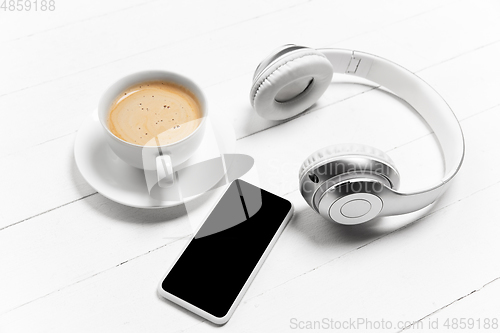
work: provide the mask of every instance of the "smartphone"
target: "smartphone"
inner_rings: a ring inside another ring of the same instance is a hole
[[[214,208],[163,278],[158,287],[159,294],[165,298],[216,324],[223,324],[227,322],[293,214],[293,205],[287,200],[239,179],[232,182],[219,200]]]

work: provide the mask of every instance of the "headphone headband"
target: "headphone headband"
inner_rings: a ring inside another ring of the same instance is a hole
[[[424,207],[431,203],[441,195],[449,181],[456,175],[463,161],[465,150],[465,144],[463,134],[459,123],[455,115],[447,103],[436,91],[417,75],[398,65],[386,59],[363,52],[337,49],[317,49],[324,54],[334,68],[334,73],[349,74],[367,79],[385,87],[404,100],[414,108],[429,125],[437,137],[444,155],[445,163],[445,174],[441,181],[428,188],[409,193],[395,192],[397,204],[390,204],[392,200],[384,201],[384,215],[397,214],[398,205],[403,205],[405,212],[411,206]]]
[[[441,181],[429,187],[409,193],[404,193],[388,187],[379,195],[384,204],[379,216],[403,214],[420,209],[434,202],[446,189],[450,181],[457,173],[463,161],[465,152],[465,143],[460,125],[452,110],[441,96],[421,78],[404,68],[386,59],[363,52],[340,49],[312,49],[290,45],[286,45],[276,54],[262,62],[257,69],[250,97],[252,105],[261,116],[270,119],[284,119],[294,116],[312,105],[327,88],[331,80],[332,73],[352,75],[367,79],[388,89],[411,105],[418,112],[434,131],[444,154],[445,164],[445,174]],[[303,90],[300,94],[281,103],[278,94],[290,87],[295,90],[301,84],[298,90]],[[288,68],[278,76],[274,74],[277,69],[291,65],[293,61],[293,71]],[[329,215],[328,211],[322,212],[321,205],[318,210],[325,216]],[[281,56],[288,52],[291,60]]]

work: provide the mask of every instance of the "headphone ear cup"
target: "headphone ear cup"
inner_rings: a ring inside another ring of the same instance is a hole
[[[303,197],[312,208],[326,218],[342,224],[356,224],[368,221],[376,217],[383,207],[383,201],[378,195],[384,188],[384,186],[394,189],[398,188],[400,179],[399,174],[391,158],[381,150],[372,147],[359,144],[337,144],[320,149],[309,156],[302,165],[299,172],[300,190]]]
[[[384,152],[376,148],[367,145],[350,143],[339,144],[331,145],[318,150],[308,156],[301,166],[299,172],[299,179],[301,179],[309,172],[313,169],[318,169],[320,166],[335,160],[345,160],[339,167],[336,175],[342,172],[348,172],[359,171],[379,173],[388,180],[391,188],[396,189],[399,187],[400,177],[395,164],[389,156]],[[357,165],[356,159],[360,157],[367,158],[376,162],[372,166]],[[379,167],[372,170],[371,167]],[[380,166],[387,166],[387,168],[383,168]]]
[[[253,107],[261,117],[272,120],[283,120],[294,116],[311,107],[330,85],[333,74],[333,67],[326,57],[321,53],[313,49],[307,48],[298,48],[287,52],[273,60],[270,64],[261,69],[257,69],[250,94],[250,100]]]

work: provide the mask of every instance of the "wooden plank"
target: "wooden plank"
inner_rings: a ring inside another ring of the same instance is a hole
[[[426,218],[370,244],[304,274],[257,297],[247,299],[229,324],[223,328],[229,330],[239,327],[250,327],[255,331],[283,331],[289,327],[291,318],[302,320],[321,320],[326,317],[342,321],[351,319],[364,318],[374,321],[414,321],[500,276],[500,265],[491,259],[491,254],[499,251],[496,237],[490,235],[500,232],[494,208],[497,199],[495,194],[499,189],[498,183],[491,187],[473,195]],[[330,245],[335,246],[333,240]]]
[[[0,309],[1,313],[59,289],[70,281],[74,283],[82,279],[98,273],[165,244],[190,233],[190,227],[183,206],[169,209],[163,209],[151,211],[126,207],[111,201],[98,194],[40,216],[36,218],[36,223],[22,223],[11,228],[0,231],[1,265],[10,269],[1,270],[2,281],[10,281],[0,286],[2,298]]]
[[[0,43],[14,40],[22,38],[28,38],[34,35],[44,33],[50,30],[54,30],[69,25],[82,22],[88,22],[97,17],[103,16],[144,5],[152,1],[138,0],[126,0],[108,1],[104,2],[96,0],[92,0],[80,3],[78,2],[71,3],[55,0],[51,3],[56,7],[48,8],[50,0],[46,0],[46,7],[43,11],[39,0],[35,6],[35,1],[31,2],[31,9],[28,3],[22,2],[22,11],[15,10],[11,11],[9,7],[10,3],[7,1],[7,10],[0,10]]]
[[[15,126],[8,126],[2,135],[11,136],[18,144],[12,145],[10,140],[0,141],[1,151],[5,154],[2,159],[2,180],[4,185],[0,190],[0,196],[9,202],[14,197],[24,198],[30,202],[29,207],[20,208],[21,200],[5,207],[0,217],[2,227],[14,223],[80,198],[93,192],[80,176],[73,163],[72,148],[74,133],[88,114],[96,101],[91,99],[89,95],[97,96],[100,90],[92,84],[83,72],[81,78],[88,86],[76,85],[68,97],[74,98],[75,109],[71,110],[63,101],[54,101],[54,109],[46,115],[35,111],[33,120],[29,114],[37,109],[29,108],[15,118],[24,117],[28,127],[20,133]],[[273,145],[280,155],[293,152],[293,163],[286,167],[286,183],[295,184],[296,171],[305,157],[314,150],[330,143],[351,141],[370,142],[386,151],[428,132],[424,130],[415,133],[419,125],[406,133],[405,128],[394,126],[385,123],[383,119],[390,119],[395,123],[417,123],[416,117],[409,112],[399,113],[400,104],[393,100],[390,106],[381,92],[372,92],[341,104],[329,105],[370,89],[359,85],[354,85],[339,76],[336,82],[310,112],[325,112],[329,122],[342,125],[336,126],[334,134],[325,133],[319,136],[315,135],[319,116],[307,116],[288,124],[280,125],[296,128],[296,132],[310,140],[296,143],[303,146],[300,151],[294,146],[284,150],[279,145],[288,142],[288,135],[261,134],[267,138],[261,142],[264,146]],[[500,76],[500,67],[481,61],[485,57],[500,52],[500,44],[495,44],[451,60],[439,66],[426,69],[419,73],[439,90],[455,110],[460,119],[493,106],[497,103],[494,91]],[[232,120],[238,136],[243,137],[277,124],[259,118],[250,107],[247,94],[248,76],[241,76],[236,79],[207,87],[206,91],[211,103],[213,112],[227,114]],[[64,89],[63,85],[70,82],[60,81],[49,87],[45,85],[25,96],[13,94],[0,98],[2,109],[16,108],[19,98],[28,101],[27,96],[41,99],[42,104],[49,104],[57,90]],[[273,150],[264,151],[262,156],[257,146],[248,141],[240,143],[243,150],[263,161],[274,160]],[[368,128],[372,123],[404,139],[400,142],[392,141],[391,136],[383,136]],[[471,90],[467,80],[458,79],[465,70],[473,86],[483,85],[484,90]],[[401,159],[400,168],[420,162],[414,157]],[[43,197],[36,191],[24,190],[36,183],[45,190]],[[357,119],[366,116],[370,118],[359,129]],[[41,140],[50,140],[30,149],[26,149]],[[477,70],[467,66],[471,61],[478,64]],[[373,105],[378,105],[377,112],[373,112]],[[39,167],[31,168],[34,160]],[[62,135],[52,142],[54,135]],[[349,108],[355,108],[355,112],[349,112]],[[367,136],[352,136],[363,133]],[[372,143],[373,138],[381,141]],[[363,113],[364,105],[369,105]],[[82,92],[88,88],[87,94]]]
[[[500,7],[500,3],[493,0],[479,2],[467,1],[458,1],[449,6],[444,6],[428,12],[423,15],[416,15],[407,20],[383,28],[378,31],[397,43],[402,47],[434,63],[442,62],[442,59],[450,59],[477,48],[499,40],[497,32]],[[471,48],[472,44],[477,46]]]
[[[324,34],[311,34],[301,38],[303,27],[293,22],[294,18],[303,24],[310,25],[309,31],[327,31],[334,28],[337,32],[335,36],[340,40],[368,31],[379,25],[409,16],[416,11],[413,7],[397,6],[398,14],[384,16],[385,22],[369,21],[353,30],[340,28],[348,21],[336,21],[335,26],[330,26],[329,12],[318,10],[326,6],[323,2],[311,2],[306,5],[288,8],[265,15],[214,31],[208,40],[204,34],[161,44],[154,44],[154,49],[136,54],[113,48],[111,51],[97,45],[83,49],[80,41],[89,38],[72,31],[53,30],[48,36],[33,36],[33,40],[15,41],[25,46],[4,46],[12,51],[0,54],[0,61],[11,64],[5,70],[0,85],[7,89],[0,89],[4,95],[9,91],[17,91],[0,97],[0,109],[18,111],[8,115],[15,121],[25,123],[26,129],[21,133],[10,126],[3,127],[3,133],[18,143],[15,147],[0,141],[0,157],[23,149],[76,131],[86,115],[95,107],[101,93],[109,84],[125,74],[145,69],[160,68],[182,72],[196,80],[203,88],[223,82],[219,88],[226,93],[219,105],[219,97],[208,95],[214,109],[219,109],[231,114],[235,113],[243,120],[247,120],[247,113],[249,109],[248,94],[251,82],[251,73],[266,54],[286,40],[318,47],[328,45]],[[71,44],[59,41],[48,54],[41,52],[40,59],[23,60],[22,49],[29,48],[32,54],[34,46],[45,47],[61,36],[71,38]],[[253,128],[263,129],[271,124],[254,118],[250,120],[261,125],[248,128],[242,135],[248,135]],[[287,35],[283,36],[281,30],[264,31],[277,22],[287,26]],[[83,23],[70,29],[78,29],[80,34],[101,33],[88,31]],[[226,81],[245,76],[241,81],[241,86],[228,86]],[[127,18],[125,12],[116,16],[117,26]],[[427,10],[436,4],[430,2],[422,6],[421,10]],[[102,18],[102,24],[114,25],[110,17],[108,22]],[[405,53],[411,64],[415,62],[409,53]],[[98,37],[96,43],[106,43]],[[359,92],[359,87],[354,87],[354,93]],[[258,34],[267,38],[254,38]],[[338,97],[345,98],[345,92]],[[9,60],[1,57],[14,58]]]
[[[423,70],[418,74],[430,84],[447,100],[454,110],[459,118],[463,119],[476,113],[481,110],[485,110],[497,106],[500,102],[496,94],[499,84],[500,64],[483,60],[494,54],[500,54],[500,43],[498,42],[442,63],[434,67]]]
[[[20,150],[75,132],[86,116],[95,106],[101,93],[109,83],[126,73],[151,67],[164,68],[167,63],[176,64],[175,68],[185,68],[186,74],[192,76],[205,87],[213,109],[219,110],[234,117],[238,138],[277,124],[260,119],[250,111],[248,92],[251,82],[250,72],[265,54],[275,46],[254,42],[250,45],[232,49],[227,46],[237,43],[236,39],[246,35],[251,42],[251,23],[219,30],[210,41],[203,37],[178,44],[171,48],[167,47],[111,64],[105,68],[99,67],[38,86],[0,97],[0,108],[7,110],[15,109],[19,111],[8,115],[18,122],[21,121],[27,126],[22,133],[11,126],[5,126],[2,133],[18,143],[15,147],[3,140],[0,144],[0,156],[15,153]],[[394,59],[413,70],[432,64],[423,62],[402,48],[394,49],[394,43],[377,42],[396,53]],[[365,90],[358,86],[346,84],[343,88],[332,89],[320,102],[341,100]],[[378,51],[372,47],[374,39],[364,37],[350,41],[335,44],[336,47],[356,47],[370,51]],[[196,53],[201,48],[207,50],[204,54],[204,62],[192,62],[190,55]],[[225,63],[225,71],[207,68],[206,63]],[[320,46],[322,41],[318,40],[310,40],[308,44]],[[441,87],[446,88],[445,76],[440,76]],[[488,76],[487,80],[493,80],[493,76]],[[33,101],[39,102],[35,108]],[[472,44],[468,46],[472,48],[477,44]],[[234,42],[227,45],[228,40]],[[65,95],[59,94],[64,90]],[[52,97],[59,96],[58,100]]]
[[[166,244],[165,237],[184,235],[186,226],[182,208],[147,211],[125,207],[96,195],[40,216],[27,223],[23,223],[0,231],[0,253],[5,253],[0,260],[0,266],[9,267],[16,273],[4,276],[0,294],[8,296],[2,310],[7,311],[16,307],[116,266],[123,262]],[[295,189],[288,197],[296,207],[296,217],[282,237],[280,248],[287,253],[287,259],[281,258],[278,263],[272,264],[274,274],[282,277],[273,279],[264,279],[254,284],[258,287],[249,291],[249,295],[259,294],[339,257],[351,252],[403,226],[414,219],[429,213],[427,209],[408,216],[396,217],[368,225],[350,228],[351,233],[344,227],[331,224],[312,212]],[[486,141],[492,145],[499,140],[500,132],[492,130],[500,117],[499,107],[464,120],[465,133],[471,133],[469,140],[473,153],[470,164],[466,163],[460,177],[453,188],[434,208],[442,208],[457,202],[500,181],[493,164],[478,176],[473,163],[487,164],[491,158],[499,159],[499,155],[487,149],[474,149],[475,145],[483,147]],[[415,151],[422,152],[435,143],[427,137],[412,143],[422,142],[421,148],[402,146],[394,150],[407,150],[408,155]],[[265,134],[270,131],[289,130],[287,126],[280,126],[250,137],[246,140],[266,140]],[[33,275],[37,275],[37,285],[30,284]],[[472,176],[476,177],[475,182],[464,181]],[[261,178],[261,185],[267,188],[265,179]],[[333,240],[340,242],[343,246],[337,246]],[[485,124],[489,124],[490,128],[484,128]],[[288,272],[280,276],[280,271]],[[449,223],[454,220],[443,219]]]
[[[285,259],[271,265],[274,269],[272,276],[279,276],[281,271],[286,271],[290,273],[286,278],[299,275],[305,271],[312,270],[328,257],[337,258],[396,230],[419,218],[429,215],[435,215],[437,211],[454,204],[458,206],[467,205],[461,202],[470,196],[481,192],[500,181],[500,176],[496,175],[496,163],[492,162],[500,159],[499,153],[494,153],[496,145],[500,140],[500,134],[495,133],[496,124],[500,121],[500,108],[496,108],[487,111],[463,121],[464,131],[468,138],[468,155],[458,177],[444,197],[432,207],[410,214],[397,217],[386,218],[365,226],[356,226],[347,228],[329,223],[313,212],[307,205],[297,191],[290,193],[288,197],[292,200],[296,208],[296,219],[290,224],[297,229],[297,233],[292,236],[286,232],[279,243],[284,243],[284,251],[290,254],[290,262]],[[391,154],[397,162],[407,162],[422,156],[429,156],[429,160],[436,161],[432,156],[435,143],[430,135],[409,144],[394,149]],[[404,181],[409,181],[410,185],[418,186],[429,179],[429,162],[397,164],[405,166]],[[285,282],[276,277],[273,282],[265,279],[261,281],[263,286],[256,289],[258,293],[271,288],[271,283],[281,284]],[[452,228],[462,228],[452,219],[442,218],[452,224]],[[483,166],[479,175],[476,168],[479,164]],[[294,265],[299,262],[308,267]],[[491,219],[497,219],[493,213]],[[254,293],[250,289],[249,294]],[[468,180],[474,178],[473,182]]]
[[[79,331],[119,329],[122,331],[136,331],[140,327],[151,332],[185,329],[189,331],[210,330],[284,331],[290,328],[292,318],[299,320],[321,320],[326,317],[342,321],[351,319],[364,318],[374,321],[414,321],[469,292],[500,276],[500,265],[486,258],[499,249],[496,237],[500,227],[493,215],[499,183],[442,209],[428,217],[390,234],[379,233],[378,224],[346,228],[329,224],[312,229],[310,216],[301,209],[285,231],[229,323],[221,328],[204,323],[197,325],[199,318],[155,296],[156,283],[182,246],[177,242],[132,260],[7,313],[0,317],[0,327],[16,332],[36,327],[38,331],[66,331],[71,327]],[[316,254],[330,257],[328,261],[310,268],[309,262],[318,260]],[[270,289],[263,289],[263,282],[274,284]],[[472,242],[482,246],[463,246]],[[364,247],[358,244],[371,240]]]
[[[189,36],[167,41],[158,48],[151,42],[156,33],[146,39],[150,51],[141,53],[103,44],[115,37],[118,43],[125,37],[116,34],[131,10],[110,14],[107,25],[100,17],[40,33],[47,26],[41,25],[34,36],[4,43],[0,31],[1,59],[7,59],[0,84],[9,93],[0,97],[1,110],[15,110],[2,121],[0,148],[2,171],[0,198],[5,204],[0,211],[0,225],[5,226],[41,213],[30,220],[0,231],[0,267],[9,267],[0,274],[4,283],[0,290],[0,331],[132,331],[207,330],[216,328],[155,295],[156,284],[183,244],[175,239],[190,231],[183,209],[146,211],[120,206],[97,194],[79,200],[94,192],[76,171],[71,154],[75,131],[94,106],[102,89],[117,77],[149,66],[185,68],[185,73],[200,82],[215,110],[232,118],[240,140],[238,148],[256,158],[261,185],[287,197],[295,204],[297,212],[228,325],[217,330],[244,331],[289,331],[292,316],[301,320],[362,318],[411,321],[467,315],[485,318],[495,314],[500,268],[492,258],[498,251],[498,214],[494,211],[500,179],[496,172],[499,114],[497,90],[500,67],[489,60],[500,52],[497,34],[497,3],[464,1],[415,3],[381,2],[356,8],[346,3],[338,5],[319,0],[289,8],[285,2],[260,2],[225,27],[204,20],[228,22],[215,16],[202,18]],[[435,206],[412,215],[381,220],[365,226],[347,228],[330,224],[312,212],[297,192],[297,169],[306,154],[331,142],[352,141],[368,143],[386,150],[396,162],[404,178],[403,188],[410,189],[438,179],[442,168],[437,145],[429,130],[406,106],[378,91],[344,82],[331,89],[309,114],[281,125],[256,118],[247,101],[252,70],[264,54],[285,40],[307,45],[357,48],[393,59],[422,76],[445,97],[462,121],[467,141],[467,155],[463,169],[451,189]],[[26,57],[12,58],[20,50],[45,50],[44,42],[66,58],[42,52],[26,65]],[[102,46],[107,55],[99,58],[95,48],[85,48],[70,40],[70,36]],[[143,7],[164,9],[178,4],[148,3]],[[90,27],[104,27],[114,21],[117,27],[84,32]],[[268,13],[246,21],[241,19],[245,14]],[[10,124],[14,122],[27,124],[22,133]],[[231,3],[223,15],[228,15],[236,9]],[[204,49],[202,60],[192,56]],[[407,224],[418,216],[426,216],[416,223]],[[201,26],[216,29],[201,32]],[[140,38],[133,32],[131,41]],[[84,17],[89,11],[73,16]]]
[[[8,204],[2,207],[2,214],[0,218],[0,229],[14,223],[18,223],[24,220],[86,196],[95,193],[94,189],[84,180],[77,168],[73,154],[74,139],[77,134],[71,134],[25,150],[21,153],[2,158],[0,181],[2,185],[0,189],[0,200]]]
[[[183,242],[177,241],[147,255],[142,256],[134,260],[139,265],[131,265],[129,261],[105,273],[95,275],[93,281],[87,280],[59,291],[55,294],[44,297],[40,300],[46,304],[45,310],[39,308],[38,302],[33,302],[15,311],[7,313],[0,317],[0,330],[11,332],[25,332],[26,330],[40,332],[54,332],[63,331],[72,322],[71,332],[98,332],[115,331],[119,325],[122,332],[142,330],[149,332],[165,332],[177,330],[198,323],[199,319],[182,311],[178,307],[162,302],[156,292],[156,286],[159,280],[184,244]],[[64,306],[60,307],[59,296],[65,297]],[[24,311],[29,314],[30,320],[21,317]],[[87,285],[91,288],[89,292]]]
[[[65,26],[26,38],[3,43],[2,47],[12,51],[0,54],[0,62],[9,64],[4,75],[8,80],[0,82],[0,95],[39,84],[128,57],[139,54],[194,37],[207,34],[212,31],[226,27],[263,15],[304,2],[304,0],[291,1],[265,1],[245,2],[238,4],[228,0],[220,0],[218,6],[232,15],[205,15],[213,11],[213,4],[205,1],[191,2],[187,1],[179,2],[152,1],[140,6],[135,6],[103,16],[94,17],[90,22],[84,21]],[[178,15],[178,13],[188,13],[191,15]]]
[[[500,322],[498,311],[500,307],[500,300],[498,296],[500,292],[500,282],[498,278],[481,286],[476,289],[472,288],[465,294],[435,312],[431,315],[422,319],[421,321],[424,328],[432,328],[437,327],[443,329],[460,329],[463,327],[462,322],[466,323],[465,328],[470,331],[484,331],[482,332],[492,331],[499,328]]]

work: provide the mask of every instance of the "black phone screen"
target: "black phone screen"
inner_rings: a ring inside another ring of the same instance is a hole
[[[195,306],[219,318],[227,314],[233,303],[292,207],[289,201],[241,180],[235,180],[230,186],[170,271],[162,283],[162,288],[167,292],[174,295]]]

